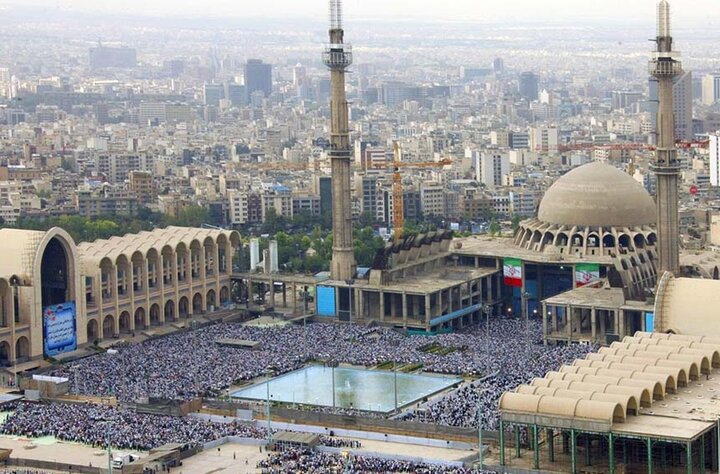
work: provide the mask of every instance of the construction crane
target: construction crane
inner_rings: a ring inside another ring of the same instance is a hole
[[[393,182],[392,186],[393,206],[393,234],[395,241],[399,241],[402,237],[404,224],[404,201],[401,170],[403,168],[441,168],[448,165],[452,165],[452,160],[448,159],[444,159],[439,161],[425,162],[401,162],[400,146],[398,142],[394,142],[394,160],[391,164],[393,169]]]

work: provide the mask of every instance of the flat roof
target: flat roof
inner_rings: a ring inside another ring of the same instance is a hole
[[[704,422],[693,420],[674,418],[660,416],[640,415],[642,416],[630,417],[623,423],[616,423],[612,425],[611,432],[618,436],[632,438],[647,438],[658,439],[681,442],[693,441],[701,436],[706,432],[715,428],[716,422]]]
[[[311,446],[319,442],[319,437],[317,434],[297,432],[282,431],[272,436],[275,443],[292,443],[302,445],[309,445]]]
[[[483,267],[479,268],[461,267],[444,267],[444,268],[428,272],[423,272],[419,275],[405,277],[384,285],[372,284],[364,280],[356,280],[352,287],[368,290],[424,295],[448,289],[467,282],[489,276],[502,271],[502,269]],[[347,283],[336,281],[326,281],[325,285],[347,287]]]
[[[256,341],[242,339],[224,338],[215,339],[215,343],[221,346],[227,346],[239,348],[256,349],[262,344],[260,342]]]
[[[568,305],[575,306],[585,306],[605,308],[618,308],[625,304],[625,298],[623,288],[602,288],[582,287],[568,291],[547,299],[544,302],[551,305],[562,306]]]

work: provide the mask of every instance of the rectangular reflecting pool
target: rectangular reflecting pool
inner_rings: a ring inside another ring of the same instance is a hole
[[[397,408],[402,407],[457,384],[462,379],[437,376],[417,375],[377,370],[367,370],[337,367],[310,366],[269,380],[270,399],[275,402],[293,403],[319,406],[348,408],[387,413],[395,409],[395,387],[397,387]],[[232,393],[233,398],[265,401],[268,394],[268,383],[264,382]]]

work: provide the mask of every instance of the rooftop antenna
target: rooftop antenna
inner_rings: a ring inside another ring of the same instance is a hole
[[[329,3],[330,27],[331,30],[342,30],[343,26],[342,22],[343,10],[342,0],[330,0]]]

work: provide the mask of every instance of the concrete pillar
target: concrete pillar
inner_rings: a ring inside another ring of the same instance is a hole
[[[618,333],[621,341],[624,336],[625,336],[626,332],[625,326],[626,324],[626,317],[624,309],[620,309],[619,312],[619,320]]]
[[[275,300],[274,281],[270,278],[269,284],[270,304],[271,308],[275,308]]]
[[[380,321],[383,322],[385,321],[385,295],[383,291],[381,291],[383,290],[379,291],[379,299],[380,317]]]
[[[407,295],[404,291],[402,294],[402,310],[403,324],[406,328],[407,327],[408,321],[408,312],[407,299]]]
[[[543,326],[543,340],[545,345],[547,345],[548,331],[548,322],[547,305],[543,301],[542,306],[542,312],[541,314]]]
[[[614,332],[615,334],[619,334],[620,319],[620,310],[613,310],[614,324]]]
[[[425,297],[425,320],[426,326],[429,326],[432,318],[431,298],[430,294],[426,294]]]
[[[567,335],[569,342],[572,338],[573,332],[573,307],[569,305],[567,306],[566,307],[566,327],[565,327]]]
[[[594,342],[595,341],[597,336],[597,311],[595,307],[594,307],[590,309],[591,327],[591,338]]]

